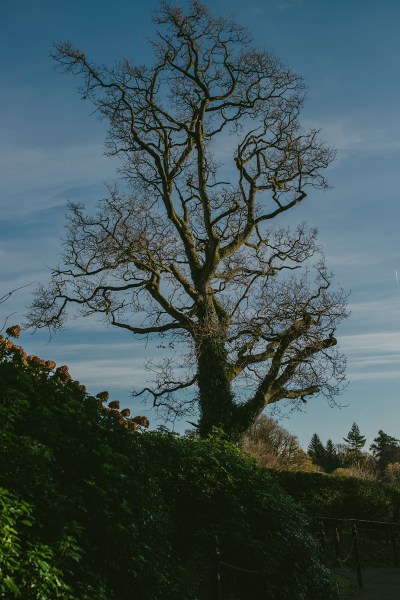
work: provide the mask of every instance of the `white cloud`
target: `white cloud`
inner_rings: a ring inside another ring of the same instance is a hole
[[[0,147],[2,158],[0,165],[0,191],[2,219],[16,218],[22,216],[26,218],[28,214],[66,204],[68,200],[80,200],[74,196],[74,190],[99,185],[106,179],[112,179],[115,175],[115,162],[103,156],[101,147],[94,144],[61,147],[57,150],[47,150],[40,148],[18,147]]]
[[[395,126],[389,127],[383,126],[379,123],[374,123],[372,117],[370,122],[366,123],[364,118],[356,119],[353,114],[351,119],[339,117],[331,121],[320,121],[304,120],[303,124],[305,128],[313,128],[321,130],[321,137],[330,145],[337,149],[339,160],[349,157],[351,155],[370,152],[379,153],[388,153],[400,151],[400,141],[398,128]]]
[[[350,335],[345,335],[340,337],[341,346],[345,352],[375,352],[390,353],[395,352],[400,354],[400,331],[395,332],[383,332],[369,333]]]

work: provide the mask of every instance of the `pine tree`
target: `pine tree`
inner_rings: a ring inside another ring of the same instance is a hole
[[[330,473],[341,466],[341,461],[337,451],[336,447],[331,439],[328,439],[325,448],[324,464],[324,468],[327,473]]]
[[[313,463],[320,467],[324,468],[325,458],[326,451],[317,433],[314,433],[312,437],[307,451],[308,455],[312,458]]]
[[[361,434],[358,425],[354,422],[348,434],[347,433],[347,437],[343,438],[345,443],[348,445],[349,450],[354,451],[360,452],[364,446],[366,442],[366,437]]]
[[[400,461],[400,441],[392,436],[379,429],[378,435],[373,441],[370,447],[370,450],[377,461],[378,467],[381,473],[383,472],[388,464],[394,463]]]

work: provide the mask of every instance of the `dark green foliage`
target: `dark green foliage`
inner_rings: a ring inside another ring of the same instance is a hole
[[[224,561],[250,569],[260,571],[260,576],[240,578],[236,581],[236,597],[244,600],[257,598],[304,599],[336,597],[335,585],[321,566],[313,543],[305,532],[306,524],[302,512],[280,488],[265,469],[258,467],[252,459],[243,455],[237,447],[217,436],[205,440],[200,438],[181,438],[163,433],[142,435],[143,440],[153,446],[151,453],[155,463],[162,466],[161,479],[170,485],[164,489],[165,498],[174,508],[174,544],[184,556],[200,557],[200,565],[208,564],[215,532],[219,537]],[[234,573],[228,571],[228,578],[235,577]]]
[[[112,415],[100,411],[97,399],[87,396],[81,387],[51,372],[40,359],[26,363],[24,356],[11,347],[8,351],[2,344],[3,356],[0,365],[0,484],[16,493],[33,506],[35,518],[33,532],[37,539],[53,548],[64,538],[73,537],[80,548],[82,556],[78,563],[66,560],[63,564],[68,582],[74,585],[75,597],[111,600],[129,598],[126,581],[134,581],[139,598],[166,598],[165,565],[170,561],[171,551],[167,540],[170,524],[167,510],[157,481],[149,468],[149,462],[139,437],[125,431]]]
[[[54,553],[51,548],[43,544],[29,542],[30,535],[29,530],[33,524],[31,507],[25,502],[21,502],[12,494],[0,486],[0,598],[19,598],[23,600],[52,599],[73,600],[70,587],[63,581],[62,571],[54,565]],[[80,559],[72,539],[65,540],[58,547],[63,549],[64,558],[75,560]]]
[[[194,584],[209,573],[215,533],[219,536],[223,558],[227,562],[259,571],[260,575],[242,577],[229,572],[228,577],[235,589],[228,599],[334,600],[338,594],[328,571],[320,563],[315,545],[307,534],[304,514],[268,473],[234,446],[216,435],[208,439],[184,438],[165,432],[139,433],[127,430],[111,414],[100,410],[98,400],[86,395],[83,389],[38,359],[27,362],[22,353],[2,342],[0,368],[0,435],[3,451],[0,457],[0,484],[30,503],[35,521],[24,536],[33,547],[44,553],[52,573],[60,573],[76,599],[117,600],[173,600],[210,599],[206,591],[198,596]],[[24,576],[24,553],[17,558],[17,577]],[[36,598],[52,600],[58,596],[47,592]]]
[[[323,467],[326,472],[330,473],[341,466],[341,461],[334,444],[332,440],[328,438],[325,448],[325,455],[323,459]]]
[[[343,438],[345,443],[346,443],[351,451],[359,452],[364,446],[366,442],[365,436],[361,435],[358,425],[354,422],[349,432],[345,438]]]
[[[323,468],[325,457],[325,449],[317,433],[314,433],[311,439],[310,443],[308,447],[307,452],[312,459],[314,464]]]
[[[276,474],[280,485],[294,498],[299,502],[310,516],[317,516],[388,521],[397,521],[400,517],[400,491],[378,481],[372,481],[360,479],[353,477],[337,477],[333,475],[326,475],[317,473],[284,472]]]
[[[399,440],[385,433],[381,430],[378,430],[378,436],[373,441],[370,447],[370,449],[377,460],[378,467],[380,472],[383,473],[387,465],[391,463],[400,462],[400,444]]]

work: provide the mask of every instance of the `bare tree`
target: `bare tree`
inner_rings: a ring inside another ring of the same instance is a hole
[[[53,270],[51,286],[39,288],[28,319],[34,327],[62,327],[68,305],[75,304],[83,315],[102,314],[107,322],[141,336],[156,334],[170,337],[171,354],[158,367],[153,387],[142,390],[152,397],[155,406],[166,408],[170,416],[198,406],[200,435],[206,435],[214,425],[225,429],[234,438],[241,435],[268,404],[287,398],[297,401],[322,391],[332,400],[344,378],[342,357],[336,350],[335,327],[346,314],[344,292],[331,289],[331,279],[316,241],[316,232],[303,225],[293,231],[282,226],[273,228],[270,222],[305,200],[307,188],[327,188],[323,171],[334,158],[334,152],[318,141],[318,131],[303,132],[298,121],[304,93],[304,82],[270,53],[252,47],[247,30],[228,18],[212,18],[206,7],[195,1],[186,12],[163,1],[155,21],[158,27],[153,46],[155,61],[153,67],[135,66],[126,59],[114,67],[94,66],[83,53],[67,42],[56,46],[54,56],[62,70],[82,77],[81,93],[110,124],[106,151],[122,158],[121,175],[129,185],[127,194],[112,187],[94,216],[87,215],[81,205],[71,204],[63,265]],[[221,160],[226,148],[232,149],[230,158]],[[182,347],[190,351],[183,359]]]

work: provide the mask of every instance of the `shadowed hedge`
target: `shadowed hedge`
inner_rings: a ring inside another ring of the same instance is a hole
[[[117,409],[104,409],[101,399],[88,396],[83,387],[70,379],[67,368],[55,369],[54,363],[30,357],[8,339],[0,339],[0,440],[3,451],[0,456],[0,485],[12,492],[11,502],[29,502],[30,526],[20,530],[26,544],[47,549],[49,567],[59,578],[72,598],[115,600],[137,598],[141,600],[184,600],[208,598],[207,585],[196,588],[195,583],[202,578],[207,582],[215,534],[219,536],[224,561],[259,571],[260,575],[249,578],[231,576],[235,588],[229,598],[235,599],[328,600],[337,598],[336,587],[328,572],[320,563],[314,543],[306,533],[303,513],[266,470],[259,467],[236,447],[216,434],[205,440],[182,437],[166,432],[138,432],[128,427]],[[25,566],[23,555],[15,574],[16,582]],[[44,592],[31,598],[52,599],[54,594]],[[9,597],[19,597],[11,591]]]
[[[318,473],[296,472],[274,472],[275,479],[294,499],[300,503],[308,515],[313,517],[320,516],[348,519],[350,518],[383,521],[398,521],[400,517],[400,490],[379,481],[360,479],[353,477],[343,477]]]

